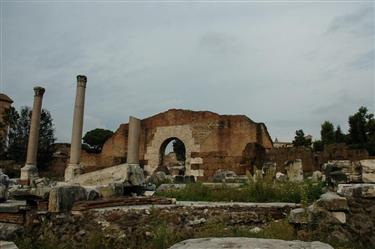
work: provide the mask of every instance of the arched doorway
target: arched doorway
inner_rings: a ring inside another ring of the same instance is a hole
[[[185,145],[182,140],[176,137],[172,137],[167,139],[161,144],[159,152],[159,170],[165,171],[173,176],[180,175],[185,175],[186,171],[186,149]]]

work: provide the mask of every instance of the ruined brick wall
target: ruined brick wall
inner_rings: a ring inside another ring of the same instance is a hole
[[[268,151],[265,160],[270,161],[276,162],[277,166],[277,171],[284,172],[285,174],[284,163],[289,160],[300,159],[302,160],[303,168],[304,172],[312,172],[316,170],[321,170],[322,165],[330,160],[349,160],[354,161],[371,158],[366,150],[362,149],[352,149],[348,148],[345,144],[333,144],[325,147],[324,151],[319,152],[315,152],[310,148],[303,147],[281,148],[274,148]]]
[[[3,116],[5,112],[5,110],[9,108],[13,102],[7,95],[0,93],[0,123],[3,122]],[[0,130],[0,136],[6,136],[7,128],[8,127],[4,127],[4,128]]]
[[[229,169],[234,171],[239,174],[244,174],[245,171],[241,164],[244,149],[248,143],[258,143],[268,149],[272,148],[272,141],[264,124],[254,122],[246,116],[240,115],[221,115],[211,112],[206,111],[198,112],[186,110],[181,110],[171,109],[166,112],[141,120],[141,130],[139,154],[141,166],[145,168],[146,173],[150,174],[159,166],[160,156],[160,149],[167,140],[173,138],[178,138],[184,143],[186,150],[186,174],[193,175],[202,179],[206,179],[213,175],[216,170],[221,169]],[[99,157],[96,163],[100,163],[100,166],[109,166],[117,164],[120,161],[126,161],[128,130],[128,124],[122,124],[111,138],[107,140]],[[91,165],[92,159],[84,156],[82,159],[83,164]]]

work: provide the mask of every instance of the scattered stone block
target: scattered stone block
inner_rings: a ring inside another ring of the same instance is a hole
[[[289,181],[295,182],[299,182],[303,181],[303,169],[302,160],[300,159],[294,159],[296,160],[291,160],[286,162],[285,165],[286,170]]]
[[[157,186],[164,183],[172,183],[173,181],[174,180],[165,173],[166,172],[160,171],[156,171],[158,172],[154,172],[146,181],[147,184],[155,184]]]
[[[316,204],[320,207],[327,209],[325,210],[334,211],[345,211],[349,209],[347,199],[344,197],[342,197],[333,192],[328,192],[320,196],[320,199],[317,200]]]
[[[5,202],[8,198],[9,178],[6,174],[3,173],[1,169],[0,170],[0,203],[3,202]]]
[[[186,187],[186,184],[162,184],[157,188],[156,192],[166,191],[173,190],[182,189]]]
[[[234,182],[234,178],[238,177],[237,176],[237,175],[234,171],[224,170],[219,170],[217,171],[216,171],[213,177],[213,182]]]
[[[268,177],[272,179],[275,177],[276,171],[276,163],[274,162],[265,162],[262,167],[262,170],[265,177]]]
[[[236,238],[232,237],[225,237],[221,238],[211,238],[189,239],[178,243],[169,248],[172,249],[207,249],[230,248],[253,249],[265,248],[272,249],[304,249],[308,248],[319,249],[334,249],[329,245],[321,242],[313,241],[315,242],[292,241],[288,241],[272,239],[245,238],[240,237]]]
[[[323,176],[322,172],[318,171],[314,171],[312,175],[312,181],[314,182],[318,182],[323,181]]]
[[[121,183],[113,183],[103,186],[98,186],[97,189],[100,194],[101,197],[105,199],[113,197],[117,197],[125,195],[124,194],[124,185]]]
[[[78,185],[64,185],[62,186],[57,186],[51,189],[50,195],[49,198],[48,211],[51,212],[66,212],[70,211],[73,206],[74,202],[78,201],[87,200],[86,192],[85,188],[82,187]]]
[[[6,241],[0,241],[0,248],[3,249],[18,249],[18,248],[15,244],[14,242]]]
[[[361,159],[360,164],[362,168],[362,173],[374,173],[375,175],[375,159],[369,159],[367,160],[362,160]]]
[[[287,181],[287,176],[284,174],[280,172],[277,172],[276,175],[276,180],[280,182],[284,182]]]
[[[325,174],[327,178],[328,183],[335,185],[339,184],[348,183],[358,183],[362,182],[361,166],[360,163],[356,162],[352,162],[348,160],[333,160],[323,165],[323,169]]]
[[[371,198],[375,198],[375,184],[367,183],[362,183],[360,184],[339,184],[338,187],[337,193],[342,196],[347,197],[354,197]]]
[[[362,173],[362,181],[365,183],[375,183],[375,173]]]
[[[308,216],[306,210],[303,208],[298,208],[290,211],[288,218],[289,223],[296,224],[307,224],[308,222]]]
[[[331,212],[332,220],[333,222],[330,223],[334,224],[345,224],[346,222],[346,214],[343,212]]]
[[[361,166],[362,172],[362,181],[365,183],[375,183],[375,161],[374,159],[371,159],[367,160],[362,160],[359,162]]]
[[[71,180],[71,183],[75,183],[79,184],[83,186],[92,186],[107,185],[114,182],[120,182],[126,185],[131,186],[140,186],[144,184],[144,174],[142,170],[139,165],[121,164],[122,165],[117,165],[100,170],[76,176],[75,178]]]

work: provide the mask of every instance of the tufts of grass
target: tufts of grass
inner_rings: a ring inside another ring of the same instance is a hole
[[[306,205],[318,199],[322,193],[323,183],[314,183],[310,181],[305,181],[301,183],[293,182],[287,182],[273,183],[272,181],[262,180],[257,181],[246,184],[239,188],[235,188],[229,187],[224,184],[222,186],[214,188],[197,183],[188,184],[185,188],[181,189],[161,191],[156,193],[156,195],[174,198],[180,201],[221,201],[228,202],[232,201],[245,202],[287,202],[302,203]]]

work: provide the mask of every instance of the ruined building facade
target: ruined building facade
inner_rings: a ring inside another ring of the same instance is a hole
[[[237,174],[245,174],[246,166],[244,159],[245,148],[250,144],[258,144],[267,149],[271,149],[273,146],[272,141],[266,127],[263,123],[257,123],[245,116],[241,115],[220,115],[212,112],[204,111],[196,111],[172,109],[163,113],[141,120],[141,130],[139,150],[140,165],[144,168],[146,175],[152,174],[158,167],[162,166],[164,154],[167,144],[173,140],[178,139],[184,144],[186,153],[185,168],[185,175],[192,175],[200,179],[207,179],[220,169],[234,170]],[[106,167],[126,162],[128,138],[128,124],[122,124],[111,138],[107,140],[104,145],[101,153],[97,154],[82,153],[82,163],[88,171],[102,167]]]
[[[3,119],[5,112],[5,110],[9,108],[12,105],[13,101],[11,98],[6,95],[2,93],[0,93],[0,123],[4,122],[3,121]],[[0,137],[6,137],[6,132],[7,134],[8,127],[0,127]]]

